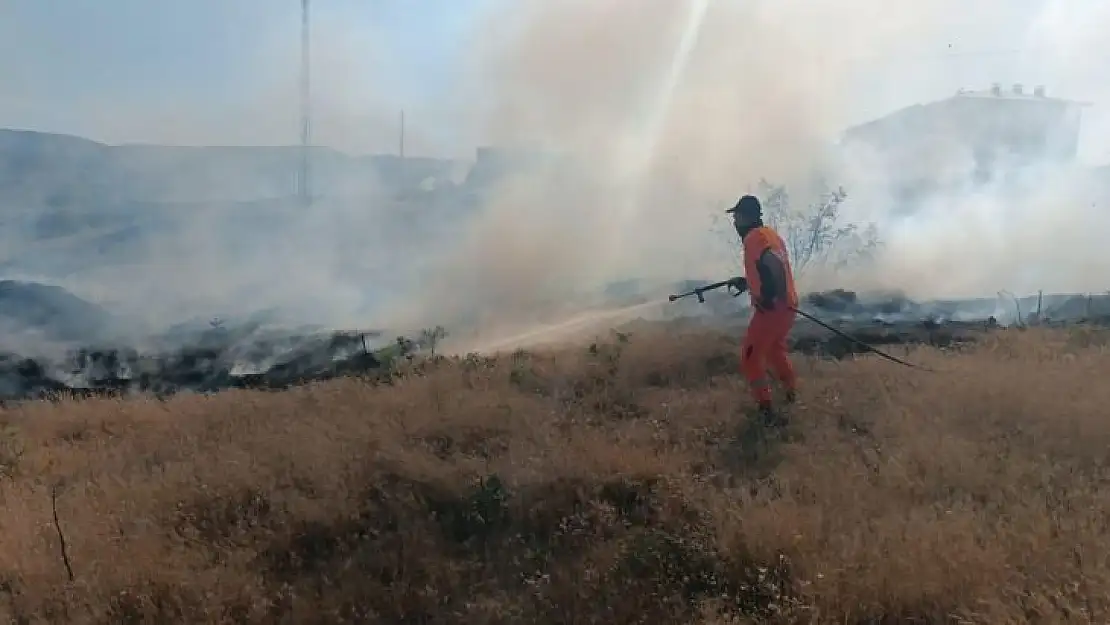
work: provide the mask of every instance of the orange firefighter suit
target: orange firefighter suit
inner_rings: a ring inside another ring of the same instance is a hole
[[[790,396],[794,394],[797,381],[795,372],[789,359],[786,340],[795,320],[794,308],[799,304],[787,250],[782,239],[771,227],[759,226],[749,231],[743,238],[744,265],[754,311],[743,342],[741,358],[741,370],[749,383],[753,398],[764,408],[770,407],[772,399],[771,381],[766,373],[768,368]]]

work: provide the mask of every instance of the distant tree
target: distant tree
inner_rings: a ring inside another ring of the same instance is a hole
[[[795,206],[785,185],[774,184],[762,179],[755,193],[762,203],[765,222],[778,231],[786,244],[795,274],[800,276],[809,268],[822,265],[840,268],[870,259],[881,245],[875,224],[843,223],[841,208],[848,195],[842,186],[823,192],[816,201],[801,207]],[[727,239],[739,263],[739,249],[741,244],[729,219],[718,217],[718,228]]]
[[[440,342],[448,336],[448,334],[444,327],[438,325],[433,328],[428,328],[421,330],[420,337],[418,342],[421,347],[428,350],[433,355],[435,355],[436,349]]]

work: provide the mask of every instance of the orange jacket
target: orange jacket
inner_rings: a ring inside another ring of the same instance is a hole
[[[763,226],[752,229],[743,239],[745,273],[748,281],[752,303],[757,309],[765,308],[766,299],[773,298],[777,308],[785,303],[792,307],[797,307],[799,303],[788,253],[785,244],[776,231],[769,227]]]

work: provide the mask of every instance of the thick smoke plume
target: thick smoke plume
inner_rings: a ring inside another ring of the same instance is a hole
[[[143,10],[96,4],[78,7],[53,23],[30,22],[30,3],[0,7],[0,33],[8,53],[0,64],[12,93],[39,93],[61,66],[78,62],[51,48],[50,41],[66,33],[94,49],[114,38],[147,41],[133,32],[194,33],[196,40],[175,48],[170,42],[154,51],[135,50],[139,70],[174,76],[179,56],[194,61],[183,66],[205,69],[197,58],[210,60],[209,77],[150,78],[147,86],[140,72],[121,90],[118,68],[88,65],[86,87],[72,98],[42,99],[32,107],[14,97],[0,96],[0,125],[74,134],[113,144],[110,148],[66,137],[0,136],[0,153],[13,160],[0,163],[4,225],[0,238],[4,276],[58,284],[127,317],[136,334],[191,320],[204,326],[213,317],[230,318],[276,308],[287,322],[356,328],[377,321],[376,307],[408,278],[407,248],[431,234],[406,228],[400,213],[422,214],[424,208],[402,207],[368,162],[338,154],[328,147],[313,148],[316,200],[310,209],[291,199],[297,160],[296,148],[268,147],[294,144],[298,134],[299,16],[295,4],[279,11],[269,3],[214,7],[211,12],[154,11],[152,23],[135,24]],[[388,153],[396,151],[398,111],[407,106],[411,116],[427,118],[435,107],[412,101],[379,32],[335,3],[313,3],[313,143],[359,153]],[[448,143],[421,126],[407,129],[408,156],[451,154]],[[41,213],[91,222],[63,236],[41,236]],[[236,83],[222,88],[217,80],[235,77]],[[89,22],[86,31],[73,26],[79,19]],[[46,93],[67,93],[62,85]],[[111,231],[120,236],[98,240]]]
[[[1110,100],[1106,66],[1099,61],[1109,50],[1099,27],[1110,19],[1110,8],[1105,3],[1045,1],[1025,33],[1019,33],[1018,43],[1036,51],[1027,71],[1053,86],[1058,96],[1086,100],[1093,105],[1083,111],[1084,135],[1080,144],[1081,166],[1054,166],[1051,162],[975,191],[937,198],[912,217],[887,220],[889,245],[878,276],[887,285],[897,284],[923,295],[964,296],[985,294],[1001,288],[1029,294],[1041,289],[1051,292],[1103,292],[1110,288],[1110,255],[1106,248],[1110,219],[1106,209],[1110,196],[1110,169],[1089,167],[1091,160],[1104,165],[1108,155],[1105,148],[1108,129],[1105,104]]]
[[[1077,183],[1078,174],[1037,172],[1042,184],[1020,196],[991,188],[936,200],[914,219],[902,220],[883,184],[892,171],[835,158],[832,146],[845,125],[885,111],[874,102],[907,105],[906,98],[939,99],[961,87],[960,78],[990,85],[998,76],[952,76],[914,62],[914,57],[940,56],[1002,40],[1006,47],[1041,47],[1029,81],[1070,75],[1059,87],[1075,96],[1087,95],[1094,74],[1064,73],[1062,3],[1035,11],[1006,2],[906,1],[854,0],[847,2],[780,1],[647,3],[634,1],[534,0],[512,3],[513,11],[498,12],[481,28],[489,35],[468,63],[483,96],[466,118],[479,120],[490,143],[533,146],[561,155],[591,184],[563,184],[553,167],[522,174],[491,194],[479,219],[459,226],[433,277],[435,303],[417,300],[417,309],[464,316],[482,311],[507,317],[538,317],[551,300],[571,296],[575,287],[628,275],[661,281],[727,272],[733,265],[709,235],[711,215],[764,178],[805,189],[820,176],[849,187],[848,218],[878,222],[889,243],[878,263],[845,276],[814,272],[815,279],[910,290],[917,296],[991,294],[1001,288],[1092,288],[1074,275],[1100,266],[1087,229],[1091,219],[1090,189]],[[1044,246],[1047,231],[1083,246],[1083,256],[1066,263],[1060,246]],[[1069,215],[1049,228],[1053,210]],[[1069,20],[1089,17],[1073,10]],[[948,69],[961,61],[950,55]]]
[[[432,205],[390,197],[381,181],[359,169],[345,171],[324,147],[314,153],[320,198],[311,209],[277,198],[288,195],[295,161],[294,150],[249,172],[209,164],[203,188],[175,188],[174,176],[196,180],[198,173],[178,162],[162,162],[156,148],[119,166],[136,180],[159,174],[165,202],[189,200],[189,218],[151,227],[132,248],[109,250],[127,263],[45,271],[71,276],[64,284],[76,293],[141,317],[150,324],[279,308],[295,321],[408,331],[439,324],[511,333],[572,316],[595,304],[600,285],[630,277],[658,287],[676,280],[733,274],[735,262],[714,232],[714,215],[764,179],[788,185],[800,203],[820,179],[847,187],[846,219],[877,223],[886,244],[876,262],[834,275],[814,270],[803,287],[897,287],[916,297],[992,294],[999,290],[1101,290],[1108,263],[1100,233],[1107,231],[1105,175],[1047,166],[1014,183],[952,193],[927,202],[915,216],[903,217],[885,183],[894,173],[884,163],[840,156],[833,146],[843,128],[915,102],[940,99],[961,87],[982,88],[993,82],[1049,85],[1055,96],[1110,102],[1101,27],[1110,17],[1102,3],[929,0],[493,0],[459,57],[451,89],[432,101],[415,102],[409,87],[426,71],[381,44],[384,33],[324,2],[314,26],[314,111],[316,143],[359,152],[393,152],[397,144],[397,112],[406,108],[408,156],[459,156],[482,144],[542,154],[473,197],[445,193]],[[167,92],[156,106],[138,107],[117,93],[85,94],[81,109],[103,111],[98,139],[161,141],[182,144],[289,144],[296,139],[298,26],[295,13],[257,25],[273,38],[247,59],[230,59],[248,79],[236,92],[250,97],[213,101],[194,111],[197,99]],[[1110,129],[1098,105],[1086,112],[1085,158],[1106,159],[1093,138]],[[21,255],[21,229],[8,227],[3,236],[9,259]],[[26,49],[38,35],[0,27],[8,42]],[[1028,50],[1023,58],[959,55],[991,49]]]

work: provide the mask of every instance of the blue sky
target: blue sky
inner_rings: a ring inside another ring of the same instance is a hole
[[[238,78],[236,58],[243,58],[275,36],[286,35],[292,45],[299,36],[300,2],[296,0],[7,0],[0,7],[6,56],[30,60],[38,76],[24,76],[25,84],[45,95],[73,93],[80,89],[118,90],[124,93],[192,88],[202,92],[231,87]],[[479,0],[315,0],[312,18],[319,24],[342,20],[353,28],[363,27],[368,35],[383,39],[377,43],[418,65],[435,67],[451,55],[453,46],[489,1]],[[5,62],[5,71],[15,70]]]
[[[205,110],[236,106],[256,96],[259,89],[295,87],[300,18],[300,0],[3,0],[0,5],[0,127],[28,127],[74,133],[107,140],[143,140],[141,128],[130,134],[120,119],[126,112],[175,106],[187,101]],[[313,7],[314,47],[326,58],[336,30],[343,30],[343,52],[353,60],[374,57],[374,79],[386,82],[395,100],[415,102],[442,97],[451,82],[451,59],[490,0],[315,0]],[[98,115],[83,114],[85,108],[97,109]]]

